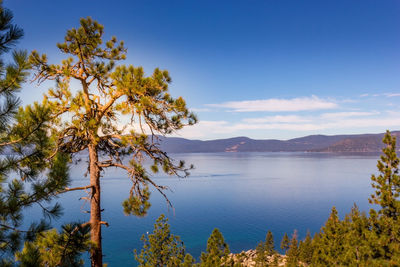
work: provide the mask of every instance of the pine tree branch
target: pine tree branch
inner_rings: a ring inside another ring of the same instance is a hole
[[[100,121],[109,108],[115,103],[115,101],[119,99],[123,94],[122,92],[119,92],[111,98],[108,103],[105,104],[101,109],[100,113],[98,117],[99,122]]]
[[[109,223],[105,221],[100,221],[99,223],[108,227],[109,227]]]
[[[16,140],[4,143],[0,143],[0,147],[6,146],[14,144],[19,143],[24,140],[25,140],[29,137],[35,132],[41,128],[41,127],[44,123],[44,121],[41,121],[38,125],[23,137],[20,138]]]
[[[71,188],[66,187],[64,190],[58,193],[59,194],[71,191],[84,190],[91,188],[93,188],[93,186],[92,185],[88,185],[88,186],[79,187]]]

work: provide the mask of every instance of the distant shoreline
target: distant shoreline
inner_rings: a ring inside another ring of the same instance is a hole
[[[257,140],[246,137],[239,137],[204,141],[200,140],[193,140],[176,137],[159,137],[159,141],[161,149],[169,153],[201,153],[224,152],[228,153],[249,152],[313,152],[336,153],[379,153],[383,147],[382,140],[384,133],[377,134],[340,135],[326,136],[328,135],[312,135],[283,141],[279,140]],[[400,136],[400,131],[395,131],[391,133],[399,138]]]

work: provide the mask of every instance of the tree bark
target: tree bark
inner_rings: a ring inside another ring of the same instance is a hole
[[[98,166],[98,155],[96,146],[93,144],[89,144],[89,161],[90,185],[92,186],[91,207],[90,217],[91,231],[91,240],[94,244],[94,246],[91,250],[91,267],[102,267],[102,247],[101,240],[102,242],[101,231],[101,218],[100,187],[100,169]]]

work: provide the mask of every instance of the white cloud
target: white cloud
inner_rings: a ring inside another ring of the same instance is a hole
[[[354,117],[369,116],[379,114],[378,112],[334,112],[332,113],[324,113],[320,115],[321,118],[328,119],[338,119],[343,118]]]
[[[235,123],[231,123],[226,121],[201,121],[197,125],[185,128],[178,132],[178,136],[193,139],[202,139],[225,138],[231,136],[252,136],[253,133],[265,132],[265,138],[269,138],[268,133],[274,131],[281,131],[297,133],[303,135],[327,132],[335,132],[340,133],[362,131],[373,128],[382,132],[386,129],[396,130],[400,129],[400,116],[399,112],[391,111],[384,111],[380,112],[346,112],[326,113],[306,116],[290,115],[281,115],[265,117],[244,119]]]
[[[400,93],[385,93],[384,95],[387,97],[399,97],[400,95]]]
[[[240,101],[236,101],[226,102],[218,104],[207,104],[207,106],[214,107],[225,108],[237,112],[258,112],[262,111],[271,112],[277,112],[300,111],[312,110],[331,109],[336,108],[337,104],[333,101],[322,99],[316,96],[312,96],[310,97],[306,97],[287,99],[276,99],[276,98],[260,100]]]
[[[278,115],[276,116],[270,116],[259,118],[251,118],[245,119],[242,121],[249,123],[291,123],[308,122],[311,120],[308,118],[295,115]]]

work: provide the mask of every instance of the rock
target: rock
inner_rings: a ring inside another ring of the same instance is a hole
[[[249,250],[247,251],[242,251],[241,253],[235,254],[232,253],[228,255],[228,261],[232,260],[234,264],[241,264],[241,266],[246,267],[255,267],[256,265],[256,259],[257,255],[256,250]],[[286,264],[286,257],[288,256],[277,254],[276,254],[272,256],[267,256],[267,263],[269,264],[274,262],[276,256],[277,258],[278,256],[278,266],[285,266]]]

